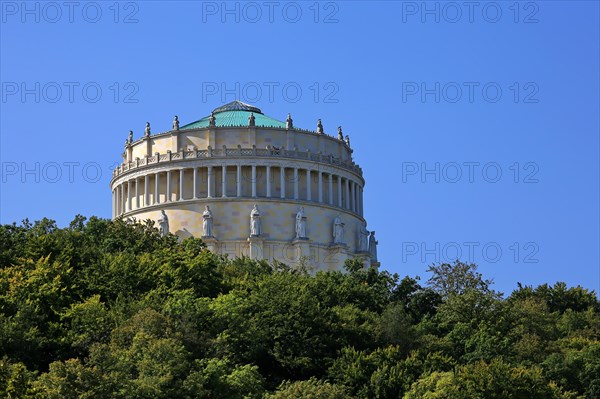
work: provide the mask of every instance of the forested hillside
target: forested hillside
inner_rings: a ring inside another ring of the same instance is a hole
[[[383,271],[365,270],[356,262],[347,262],[345,272],[316,272],[246,259],[231,260],[209,253],[199,238],[178,242],[175,236],[161,237],[152,225],[77,216],[68,228],[58,228],[52,220],[0,226],[0,397],[15,398],[97,399],[120,398],[365,398],[443,399],[600,399],[600,308],[596,292],[559,283],[534,287],[515,286],[515,291],[502,296],[472,265],[461,263],[432,265],[426,279],[402,278]]]

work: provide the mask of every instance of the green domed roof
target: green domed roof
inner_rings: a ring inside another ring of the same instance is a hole
[[[252,113],[255,118],[255,125],[261,127],[277,127],[285,128],[286,123],[264,115],[260,109],[253,106],[236,100],[215,109],[212,112],[215,118],[216,127],[248,126],[248,119]],[[199,120],[185,125],[180,128],[182,130],[190,129],[205,128],[209,126],[210,115]]]

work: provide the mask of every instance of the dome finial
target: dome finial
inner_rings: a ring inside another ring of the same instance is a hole
[[[249,104],[244,103],[238,100],[235,100],[231,102],[214,109],[213,111],[215,114],[220,112],[233,111],[246,111],[253,112],[258,114],[262,114],[262,111],[260,109]]]

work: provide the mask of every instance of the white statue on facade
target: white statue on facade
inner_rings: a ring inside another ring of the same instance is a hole
[[[377,261],[377,246],[378,242],[375,238],[375,231],[371,231],[369,239],[369,251],[372,261]]]
[[[248,126],[255,126],[255,117],[253,113],[252,112],[248,118]]]
[[[306,230],[307,218],[303,207],[302,206],[296,215],[296,222],[295,226],[296,236],[297,239],[303,239],[307,238]]]
[[[293,127],[293,121],[290,113],[288,113],[286,121],[286,129],[292,129]]]
[[[324,134],[324,131],[321,119],[318,119],[317,128],[317,133],[320,134]]]
[[[203,236],[206,237],[212,237],[213,235],[213,221],[212,214],[208,205],[206,205],[205,210],[202,215],[203,221]]]
[[[257,208],[257,205],[255,204],[251,212],[250,217],[250,236],[253,237],[257,237],[261,235],[261,230],[260,213]]]
[[[338,140],[343,141],[344,139],[343,133],[342,131],[342,127],[340,126],[338,126]]]
[[[344,224],[341,219],[341,215],[339,213],[334,220],[333,227],[333,235],[334,241],[333,239],[334,244],[343,244],[344,228]]]
[[[159,231],[161,236],[167,236],[169,232],[169,221],[167,216],[164,210],[161,210],[161,217],[158,222],[159,226]]]
[[[144,133],[146,137],[149,137],[151,134],[151,129],[150,124],[148,121],[146,124],[145,131]]]
[[[365,222],[360,225],[358,234],[358,251],[363,252],[367,252],[368,250],[368,245],[369,233],[367,229],[366,228],[366,222]]]
[[[179,123],[178,116],[176,115],[174,116],[173,125],[173,130],[179,130]]]

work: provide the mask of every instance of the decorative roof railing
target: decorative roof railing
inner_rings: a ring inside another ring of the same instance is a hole
[[[177,152],[168,151],[164,154],[155,153],[155,156],[147,156],[143,158],[137,158],[133,161],[124,163],[117,167],[113,172],[113,179],[129,171],[135,170],[140,167],[157,165],[164,162],[200,159],[222,158],[233,157],[250,157],[267,158],[271,157],[278,158],[295,159],[311,161],[327,164],[346,169],[358,174],[362,176],[362,170],[360,166],[351,161],[342,160],[331,155],[325,155],[321,153],[316,153],[308,151],[288,150],[281,148],[271,147],[264,149],[259,149],[254,146],[251,148],[242,148],[239,146],[236,148],[230,148],[214,149],[210,147],[206,150],[181,150]]]
[[[209,127],[203,127],[185,128],[183,127],[179,130],[170,130],[145,136],[127,143],[127,145],[135,146],[142,143],[149,138],[156,138],[171,135],[175,133],[179,134],[186,133],[198,130],[203,130],[212,129],[216,130],[225,129],[249,129],[250,127],[246,125],[232,124],[233,125],[228,125]],[[267,129],[269,130],[290,131],[299,132],[316,136],[320,136],[340,143],[346,146],[351,151],[352,151],[351,147],[344,141],[333,135],[326,133],[327,132],[320,133],[314,130],[296,127],[288,129],[280,126],[268,126],[262,125],[251,128]]]

